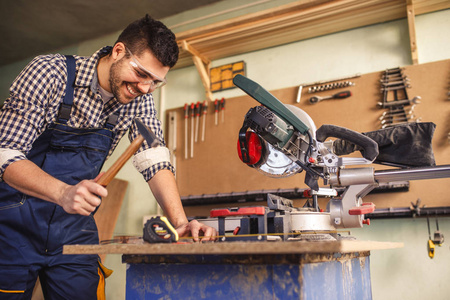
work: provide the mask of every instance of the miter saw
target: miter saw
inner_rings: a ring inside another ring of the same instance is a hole
[[[392,131],[405,129],[392,128],[389,134],[374,133],[362,134],[349,129],[333,125],[322,125],[318,130],[308,114],[298,107],[291,105],[285,105],[258,84],[240,74],[233,78],[233,83],[262,105],[251,108],[245,116],[243,125],[239,132],[238,147],[239,156],[244,163],[268,176],[275,177],[287,177],[305,171],[305,184],[310,187],[314,203],[310,208],[293,208],[292,201],[268,194],[268,207],[249,207],[211,210],[211,217],[218,218],[218,233],[223,236],[231,230],[233,233],[230,237],[241,239],[265,239],[272,234],[285,239],[295,237],[295,233],[316,232],[335,233],[337,229],[361,227],[369,222],[363,215],[373,212],[375,208],[374,203],[363,203],[362,198],[382,182],[450,177],[450,166],[435,167],[432,152],[430,161],[425,162],[426,167],[377,171],[371,166],[346,168],[350,166],[362,166],[371,164],[378,158],[381,141],[380,136],[392,135]],[[317,203],[317,196],[331,196],[325,211],[319,210]],[[348,154],[358,149],[363,157],[341,157],[342,154]],[[334,187],[345,187],[344,191],[338,198]],[[319,188],[319,179],[331,188]],[[427,125],[434,130],[433,123],[418,126],[421,131]],[[330,137],[338,138],[332,141],[325,141]],[[394,135],[404,136],[403,132]]]

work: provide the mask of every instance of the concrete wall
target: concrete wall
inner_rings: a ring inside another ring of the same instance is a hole
[[[245,60],[247,68],[247,76],[269,90],[299,85],[303,82],[311,82],[361,73],[380,71],[389,68],[411,64],[407,22],[403,19],[315,38],[282,46],[213,61],[212,66],[219,66],[226,63]],[[356,237],[366,240],[394,241],[405,242],[405,248],[396,250],[374,251],[371,258],[373,293],[374,299],[444,299],[450,292],[448,284],[450,261],[448,244],[436,250],[436,256],[432,261],[427,257],[426,248],[427,235],[426,219],[397,219],[395,220],[375,220],[370,227],[353,231]],[[116,177],[130,181],[115,231],[116,234],[142,235],[142,216],[157,213],[157,205],[146,184],[129,162]],[[416,17],[416,26],[420,63],[450,59],[450,37],[447,33],[450,26],[450,9]],[[168,72],[168,84],[165,88],[163,102],[160,103],[159,92],[155,94],[158,108],[168,109],[183,106],[185,102],[199,101],[204,98],[203,86],[194,66]],[[116,271],[107,281],[107,299],[125,299],[125,274],[126,266],[122,264],[120,255],[109,255],[106,259],[105,264]],[[242,2],[229,0],[181,14],[163,21],[170,26],[227,8]],[[52,51],[67,54],[89,55],[99,48],[114,42],[118,34],[114,34],[100,39],[89,41],[69,48]],[[8,95],[8,86],[29,60],[24,61],[0,68],[0,99],[5,99]],[[182,31],[189,27],[196,26],[206,22],[215,22],[228,17],[275,5],[269,1],[258,6],[182,27],[178,27],[175,31]],[[130,143],[124,139],[104,168],[108,168]],[[213,94],[218,98],[228,98],[243,95],[239,89],[233,89]],[[440,229],[445,234],[450,232],[450,223],[447,217],[440,222]],[[278,5],[292,1],[273,1]]]

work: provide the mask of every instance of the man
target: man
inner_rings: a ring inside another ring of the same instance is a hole
[[[161,126],[157,118],[151,92],[166,83],[165,77],[170,68],[174,66],[178,58],[178,49],[174,34],[160,22],[147,16],[131,24],[122,32],[114,46],[101,49],[90,57],[48,55],[36,57],[19,75],[11,86],[10,94],[0,114],[0,299],[17,299],[30,298],[36,280],[39,275],[45,297],[51,299],[94,299],[105,290],[99,283],[103,281],[104,273],[96,255],[62,255],[62,246],[66,244],[98,244],[98,237],[92,215],[101,203],[100,197],[107,197],[107,190],[96,182],[104,161],[112,152],[121,138],[130,128],[130,141],[139,135],[134,121],[137,117],[153,130],[164,145]],[[188,222],[180,200],[167,147],[163,146],[151,148],[145,142],[132,161],[144,177],[161,207],[181,236],[192,235],[197,242],[202,234],[204,240],[215,240],[216,230],[195,221]]]

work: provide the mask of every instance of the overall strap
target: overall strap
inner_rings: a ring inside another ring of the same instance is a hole
[[[109,129],[113,129],[118,122],[119,117],[119,113],[117,110],[115,113],[109,116],[105,127]]]
[[[65,94],[64,98],[59,110],[58,118],[59,122],[64,123],[69,120],[73,103],[74,94],[74,90],[76,75],[76,61],[74,57],[70,55],[66,55],[67,76],[67,80]],[[109,117],[106,123],[105,127],[109,129],[113,129],[117,123],[119,116],[119,112],[116,112]]]
[[[76,75],[76,62],[74,56],[66,55],[67,76],[67,80],[65,94],[64,98],[59,110],[58,119],[61,121],[65,121],[69,120],[72,106],[73,103],[74,87]]]

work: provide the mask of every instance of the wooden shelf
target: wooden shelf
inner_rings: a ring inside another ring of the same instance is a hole
[[[412,8],[415,15],[418,15],[450,8],[450,2],[445,0],[367,0],[363,1],[357,0],[302,0],[296,2],[270,9],[242,16],[179,33],[176,35],[181,50],[179,60],[175,68],[180,68],[192,65],[194,55],[192,51],[186,50],[186,44],[200,54],[202,61],[210,61],[222,58],[281,45],[306,39],[378,23],[390,21],[407,17],[408,8]],[[409,16],[408,23],[411,29],[414,23],[414,16]],[[415,44],[412,48],[412,56],[416,50]],[[414,31],[410,36],[415,39]]]

